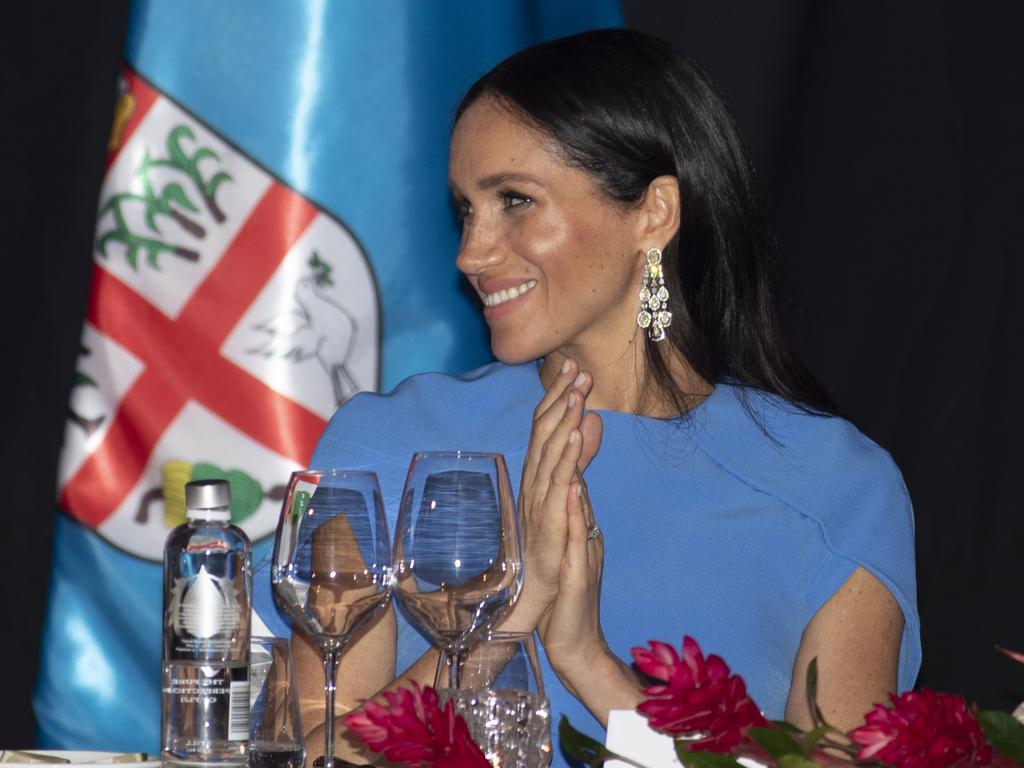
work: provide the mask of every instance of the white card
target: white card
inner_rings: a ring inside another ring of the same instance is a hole
[[[656,732],[648,726],[646,718],[633,710],[611,710],[609,714],[606,741],[605,745],[609,750],[635,761],[646,768],[681,768],[681,764],[676,756],[672,737]],[[765,768],[764,763],[744,757],[737,760],[748,768]],[[606,768],[636,768],[630,764],[617,760],[610,760],[605,763]]]

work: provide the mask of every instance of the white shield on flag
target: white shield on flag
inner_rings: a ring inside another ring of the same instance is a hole
[[[273,532],[287,474],[305,464],[326,421],[337,407],[356,392],[378,388],[380,351],[378,287],[362,247],[342,223],[271,175],[240,150],[133,72],[125,71],[114,146],[100,199],[93,283],[59,474],[60,500],[65,510],[120,548],[147,560],[159,560],[168,530],[184,520],[184,482],[220,476],[232,483],[232,519],[256,541]]]

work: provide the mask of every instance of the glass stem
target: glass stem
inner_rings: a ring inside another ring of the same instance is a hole
[[[337,643],[331,642],[325,647],[323,660],[325,677],[325,704],[326,708],[324,730],[325,737],[324,768],[334,768],[333,744],[334,740],[334,705],[336,686],[336,673],[341,649]]]
[[[448,686],[452,691],[456,691],[460,689],[461,671],[462,665],[466,654],[465,650],[449,651],[449,669],[448,667],[449,677]]]

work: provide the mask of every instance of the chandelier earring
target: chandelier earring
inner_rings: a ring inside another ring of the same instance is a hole
[[[666,338],[665,329],[671,324],[672,314],[668,309],[669,292],[664,283],[664,277],[661,263],[662,255],[660,248],[652,247],[647,252],[640,293],[641,309],[637,317],[637,324],[642,329],[646,329],[649,337],[652,341],[659,342]]]

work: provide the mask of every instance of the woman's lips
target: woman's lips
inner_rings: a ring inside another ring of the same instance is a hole
[[[528,280],[516,285],[489,293],[485,293],[482,298],[485,306],[491,308],[498,306],[521,296],[534,288],[537,284],[537,280]]]
[[[517,284],[484,293],[482,297],[484,305],[484,317],[489,321],[499,318],[515,310],[525,299],[527,295],[538,284],[536,280],[527,280]]]

